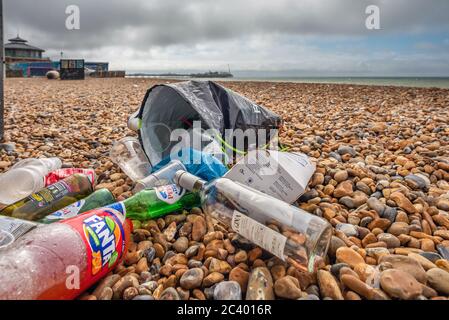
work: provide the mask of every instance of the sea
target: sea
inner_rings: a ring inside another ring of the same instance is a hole
[[[449,89],[449,77],[252,77],[236,76],[232,78],[202,78],[199,80],[228,81],[248,81],[271,82],[309,83],[342,84],[364,85],[385,86],[417,87],[428,88],[440,88]],[[173,77],[139,76],[138,77],[158,78],[182,80],[192,79],[187,77]],[[130,78],[134,76],[126,76]]]

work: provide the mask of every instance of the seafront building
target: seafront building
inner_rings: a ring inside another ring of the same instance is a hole
[[[16,37],[8,40],[9,42],[4,45],[5,51],[6,73],[7,77],[38,77],[45,76],[46,73],[51,70],[59,70],[60,68],[59,61],[52,61],[50,58],[42,56],[45,50],[35,46],[28,44],[28,40],[26,40],[17,35]],[[84,64],[86,68],[95,72],[100,73],[109,71],[109,62],[94,62],[86,61]]]

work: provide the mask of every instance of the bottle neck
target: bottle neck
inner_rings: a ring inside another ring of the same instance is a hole
[[[199,191],[203,190],[207,182],[185,171],[180,170],[176,172],[175,177],[174,179],[175,183],[189,191]]]

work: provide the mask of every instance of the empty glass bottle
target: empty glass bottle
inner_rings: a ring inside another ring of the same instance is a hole
[[[332,234],[331,225],[325,220],[282,201],[241,184],[225,178],[219,178],[208,183],[184,171],[178,171],[175,176],[175,182],[188,190],[199,191],[204,212],[229,227],[236,232],[284,261],[288,262],[299,270],[312,272],[322,264],[328,248]]]
[[[87,196],[93,192],[92,182],[90,180],[87,176],[80,174],[74,174],[35,193],[0,210],[0,215],[9,216],[20,219],[33,221],[37,221],[48,215],[73,203]]]

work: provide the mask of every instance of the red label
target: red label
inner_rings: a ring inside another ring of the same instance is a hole
[[[47,186],[53,184],[57,182],[74,174],[83,174],[87,176],[91,182],[93,184],[94,184],[95,178],[95,171],[92,169],[70,168],[67,168],[65,169],[60,169],[53,171],[46,176],[44,182],[46,187]]]
[[[106,207],[92,210],[75,218],[60,222],[69,225],[79,233],[85,244],[86,248],[88,271],[88,276],[86,283],[94,283],[103,277],[114,268],[121,259],[124,252],[126,241],[124,228],[123,224],[125,220],[125,207],[120,203],[116,203]]]

